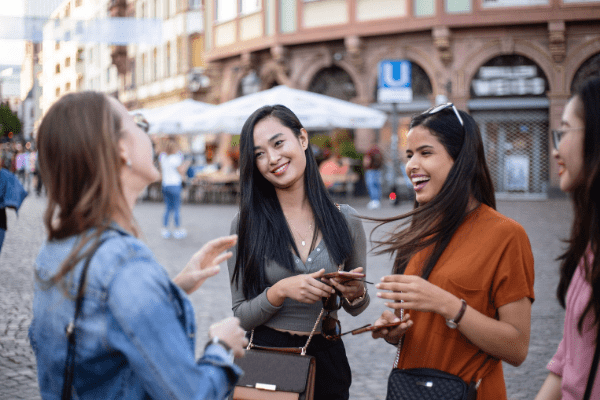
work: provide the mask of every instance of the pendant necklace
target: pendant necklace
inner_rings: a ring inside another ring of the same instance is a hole
[[[304,238],[295,227],[291,224],[289,220],[287,221],[290,226],[296,233],[301,239],[301,244],[303,247],[306,246],[306,242]],[[311,231],[312,229],[312,224],[313,223],[309,224],[308,230]]]

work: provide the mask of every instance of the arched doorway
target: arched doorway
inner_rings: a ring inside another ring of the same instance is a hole
[[[549,104],[546,94],[549,89],[548,80],[541,68],[533,61],[522,55],[502,55],[491,59],[481,66],[471,82],[471,99],[468,104],[469,110],[479,126],[483,139],[487,161],[498,198],[546,199],[549,185],[549,154],[548,150]]]
[[[260,91],[262,83],[260,78],[255,70],[251,70],[240,80],[237,89],[236,94],[236,98],[239,97],[250,94],[255,93]]]
[[[308,88],[309,91],[348,101],[356,97],[357,93],[355,85],[350,76],[346,71],[339,67],[335,66],[330,66],[332,67],[325,68],[316,73]]]
[[[575,74],[573,81],[571,83],[570,92],[575,93],[580,85],[586,80],[592,77],[600,77],[600,52],[588,59],[580,66]]]

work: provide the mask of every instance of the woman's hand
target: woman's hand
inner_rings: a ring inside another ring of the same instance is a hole
[[[384,299],[392,301],[385,303],[386,306],[395,310],[404,309],[438,313],[447,319],[453,318],[458,312],[461,306],[461,300],[457,297],[422,278],[414,275],[390,275],[381,278],[381,283],[376,284],[376,288],[380,290],[387,290],[390,292],[378,292],[377,296]]]
[[[355,279],[357,280],[344,281],[339,278],[333,278],[329,279],[325,278],[322,278],[322,282],[329,285],[334,287],[348,302],[351,302],[357,298],[361,296],[366,292],[364,284],[361,280]],[[348,272],[358,273],[362,273],[364,268],[360,267]]]
[[[372,337],[376,339],[379,338],[383,338],[390,343],[398,343],[401,336],[413,325],[413,321],[410,319],[410,315],[405,313],[401,324],[392,328],[384,328],[372,331]],[[400,321],[399,315],[400,310],[396,310],[396,314],[388,310],[385,310],[380,317],[374,324],[374,326],[384,325]]]
[[[234,357],[238,358],[243,356],[245,347],[248,345],[248,341],[245,335],[245,331],[241,328],[239,319],[235,317],[231,317],[211,325],[209,329],[209,336],[212,340],[215,336],[226,343],[233,351]]]
[[[267,297],[270,303],[276,306],[282,305],[286,297],[307,304],[313,304],[320,300],[324,297],[328,297],[335,292],[330,286],[320,281],[320,279],[324,274],[326,270],[322,269],[318,271],[310,274],[303,274],[290,277],[280,280],[267,291]]]
[[[231,252],[222,253],[236,244],[237,240],[237,235],[233,235],[214,239],[208,242],[197,252],[192,257],[185,267],[173,280],[181,289],[190,294],[197,290],[204,282],[208,278],[217,274],[220,270],[219,264],[232,256]]]

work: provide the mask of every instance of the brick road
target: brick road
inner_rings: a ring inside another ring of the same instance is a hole
[[[32,288],[32,269],[33,261],[43,240],[44,232],[41,220],[45,200],[30,195],[26,200],[17,219],[13,211],[8,211],[8,230],[0,261],[0,399],[39,399],[35,370],[35,361],[27,339],[27,331],[31,318]],[[571,214],[570,203],[564,199],[539,202],[499,202],[498,210],[521,223],[529,235],[534,251],[536,274],[536,300],[533,306],[531,344],[528,358],[520,368],[504,365],[509,399],[532,399],[546,376],[545,365],[553,353],[560,339],[564,314],[553,295],[558,281],[556,258],[562,247],[560,239],[567,236]],[[237,209],[231,205],[183,205],[182,218],[190,236],[183,240],[163,240],[160,236],[160,224],[163,208],[161,203],[143,202],[136,207],[135,213],[146,242],[173,277],[197,249],[210,238],[228,233],[231,220]],[[387,376],[394,358],[394,348],[379,340],[375,341],[365,334],[344,339],[353,371],[352,400],[385,400]],[[231,302],[226,271],[224,267],[219,275],[207,281],[191,298],[195,308],[198,327],[198,354],[203,346],[209,324],[231,315]],[[374,321],[384,307],[380,299],[373,297],[371,306],[360,316],[353,318],[343,313],[340,318],[344,329],[360,326]],[[375,281],[390,271],[391,263],[388,257],[368,255],[368,280]],[[365,199],[351,199],[350,204],[365,215],[389,216],[409,209],[411,205],[405,204],[395,208],[385,204],[381,210],[367,212]],[[372,225],[366,225],[368,234]]]

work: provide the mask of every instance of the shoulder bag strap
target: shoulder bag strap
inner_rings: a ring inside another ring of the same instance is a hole
[[[253,344],[254,328],[251,332],[249,343],[246,348],[247,351],[253,348],[262,350],[266,350],[282,352],[287,353],[294,353],[302,355],[306,355],[306,351],[310,343],[318,325],[324,313],[324,308],[322,308],[319,315],[316,320],[314,325],[310,333],[306,343],[302,348],[277,348],[271,347],[257,346]],[[344,268],[344,264],[338,265],[338,271],[340,271]],[[337,208],[341,213],[341,208],[338,203],[334,203]]]
[[[600,347],[598,344],[598,340],[600,337],[600,323],[598,326],[598,334],[597,334],[595,350],[591,368],[588,378],[584,395],[583,400],[590,400],[592,390],[596,375],[599,361],[600,357]]]
[[[107,239],[103,239],[96,242],[93,249],[87,258],[83,267],[79,282],[75,307],[74,319],[70,322],[66,328],[66,332],[68,341],[68,347],[65,365],[64,380],[61,399],[64,400],[71,400],[71,391],[74,372],[75,347],[76,343],[75,336],[75,326],[81,312],[84,295],[84,285],[89,265],[93,256],[98,249]]]

